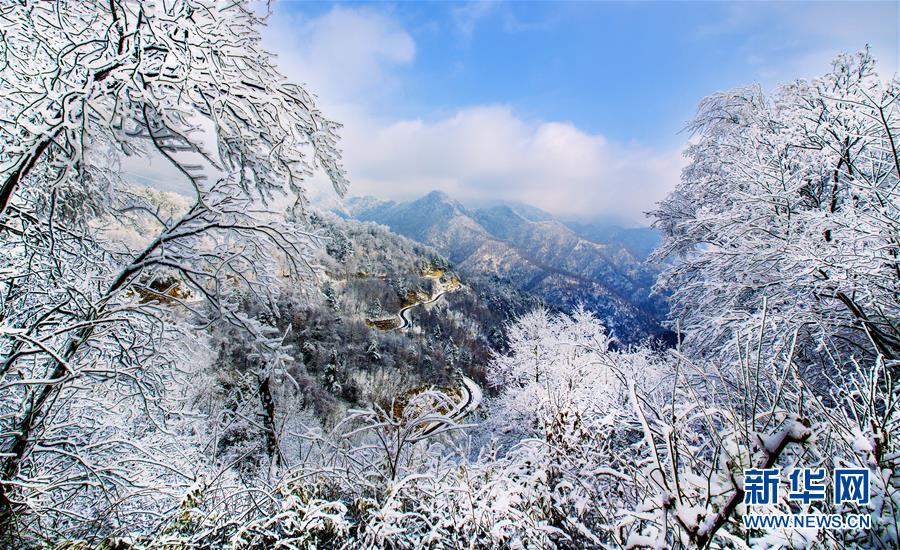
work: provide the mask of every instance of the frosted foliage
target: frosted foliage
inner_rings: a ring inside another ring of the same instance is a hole
[[[222,482],[234,479],[218,453],[221,420],[271,409],[270,381],[289,358],[266,317],[286,282],[302,293],[314,271],[308,261],[319,239],[299,208],[278,212],[272,200],[282,194],[301,202],[303,180],[315,170],[324,170],[340,193],[346,185],[337,147],[337,125],[322,117],[308,91],[283,79],[259,44],[262,19],[243,1],[6,2],[0,8],[0,271],[0,544],[18,546],[41,540],[101,539],[114,532],[161,529],[189,489],[207,476],[216,479],[222,492],[241,490]],[[194,190],[187,198],[141,188],[123,179],[122,160],[137,154],[165,166]],[[211,334],[224,325],[240,332],[252,352],[253,372],[217,374],[212,363]],[[211,386],[217,378],[247,382],[235,391]],[[265,458],[278,468],[277,440]],[[277,439],[273,422],[262,422],[271,442]],[[258,316],[245,313],[249,303],[257,304]]]
[[[866,52],[838,57],[832,72],[820,78],[782,86],[769,96],[756,86],[717,94],[702,101],[691,127],[695,138],[687,153],[690,162],[677,189],[653,212],[666,240],[657,255],[675,254],[681,258],[661,280],[661,286],[672,290],[673,317],[687,335],[686,344],[705,353],[733,354],[734,347],[728,345],[740,329],[760,322],[763,298],[767,299],[769,320],[779,319],[802,325],[802,353],[817,353],[814,348],[826,344],[841,354],[880,353],[889,358],[900,359],[900,334],[896,320],[900,314],[900,266],[898,262],[900,226],[900,106],[897,101],[900,85],[896,79],[885,82],[877,76],[874,60]]]
[[[29,184],[59,191],[73,203],[100,206],[108,196],[110,173],[94,162],[95,151],[104,144],[122,155],[159,155],[175,162],[181,175],[199,188],[215,174],[238,173],[241,185],[266,200],[284,188],[302,198],[302,180],[318,167],[328,174],[339,193],[347,187],[336,146],[338,125],[322,117],[308,91],[287,81],[277,72],[269,55],[261,49],[259,31],[263,19],[245,2],[220,2],[209,0],[146,1],[79,1],[5,3],[0,9],[3,40],[0,46],[0,135],[3,144],[0,163],[3,184],[0,211],[6,211],[16,190],[40,159],[49,161],[51,177]]]
[[[533,373],[535,348],[570,350],[574,344],[586,348],[538,376],[558,376],[564,384],[541,396],[528,375],[505,387],[487,404],[486,417],[480,426],[460,427],[445,416],[454,396],[430,390],[387,410],[356,411],[329,433],[313,430],[304,435],[310,452],[272,496],[273,502],[238,525],[204,512],[217,504],[214,491],[197,493],[193,515],[204,520],[182,525],[178,541],[241,548],[327,546],[390,548],[506,547],[511,548],[772,546],[889,547],[896,546],[899,497],[895,479],[900,408],[887,366],[881,361],[867,368],[856,365],[839,390],[826,397],[796,376],[793,359],[796,348],[796,332],[781,333],[779,349],[727,367],[694,363],[679,352],[613,351],[606,349],[599,323],[587,315],[563,316],[538,310],[513,325],[510,351],[492,361],[489,370],[496,380],[514,380],[521,371]],[[867,506],[815,502],[799,508],[782,497],[767,513],[860,513],[872,516],[872,530],[840,531],[793,530],[745,531],[740,518],[749,511],[743,503],[743,470],[752,467],[781,467],[785,477],[794,468],[868,467],[872,481],[871,503]],[[537,403],[528,418],[535,423],[521,427],[523,408]],[[527,393],[533,397],[525,407],[518,399]]]
[[[589,313],[580,309],[571,316],[552,315],[542,308],[524,316],[511,327],[508,334],[510,353],[496,357],[488,370],[488,382],[503,391],[498,401],[498,413],[503,415],[502,423],[523,435],[542,434],[547,427],[546,421],[554,421],[558,413],[571,407],[577,407],[580,413],[606,411],[622,405],[623,399],[621,380],[616,377],[617,361],[621,360],[621,355],[609,352],[609,341],[603,324]],[[647,355],[636,353],[627,356],[632,367],[648,375],[642,383],[653,384],[653,371]]]

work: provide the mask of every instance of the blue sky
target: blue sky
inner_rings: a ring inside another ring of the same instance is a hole
[[[344,123],[345,159],[353,184],[351,193],[405,199],[437,187],[465,201],[522,200],[566,217],[615,219],[628,224],[644,223],[643,214],[675,184],[684,162],[680,153],[688,137],[680,132],[700,99],[716,91],[756,82],[769,90],[779,83],[823,74],[836,54],[869,46],[880,61],[883,78],[897,74],[900,20],[899,3],[744,2],[418,3],[327,3],[278,1],[264,42],[279,55],[283,71],[318,94],[325,113]]]

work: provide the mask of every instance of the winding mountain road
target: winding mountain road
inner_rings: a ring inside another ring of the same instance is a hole
[[[461,388],[464,398],[453,413],[450,414],[454,420],[458,420],[466,416],[477,408],[481,402],[483,397],[482,390],[478,384],[466,376],[461,376]]]
[[[458,422],[477,408],[482,401],[483,393],[479,385],[469,377],[461,376],[460,381],[460,389],[461,399],[447,415],[449,419]],[[409,311],[416,307],[432,304],[448,293],[451,289],[443,289],[426,301],[419,301],[401,308],[397,314],[400,321],[400,325],[388,330],[404,330],[411,326],[412,322],[408,315]],[[434,422],[419,434],[419,438],[426,437],[446,424],[442,422]]]
[[[465,376],[461,376],[461,390],[462,398],[458,404],[447,415],[448,418],[456,422],[460,421],[478,407],[482,400],[483,394],[480,386],[471,379]],[[447,424],[444,422],[436,421],[422,431],[417,438],[423,438],[428,436]]]
[[[411,321],[405,314],[410,310],[421,305],[427,305],[435,302],[448,292],[446,290],[442,290],[429,300],[416,302],[400,309],[397,315],[400,319],[400,325],[393,330],[402,330],[407,328],[411,325]]]

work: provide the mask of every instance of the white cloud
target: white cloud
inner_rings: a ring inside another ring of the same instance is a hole
[[[309,86],[312,91],[335,102],[353,100],[363,94],[378,94],[389,83],[393,67],[410,63],[415,58],[415,44],[412,38],[394,19],[373,10],[336,7],[318,18],[308,18],[287,9],[276,9],[264,35],[264,45],[279,55],[278,64],[286,74]]]
[[[456,24],[458,32],[467,40],[471,38],[478,23],[495,11],[500,4],[496,2],[484,1],[476,1],[457,4],[452,8],[451,13]]]
[[[354,194],[371,194],[385,198],[410,199],[437,188],[461,200],[519,200],[565,216],[612,217],[631,223],[645,222],[643,214],[675,186],[685,162],[678,149],[663,150],[613,140],[580,129],[571,123],[524,119],[505,105],[475,105],[435,119],[432,112],[407,120],[385,119],[377,105],[386,101],[403,101],[402,69],[414,63],[417,47],[411,35],[382,7],[345,8],[339,5],[316,17],[303,16],[280,2],[263,37],[267,47],[279,54],[279,65],[292,80],[308,84],[309,90],[320,95],[320,107],[329,116],[343,123],[343,147]],[[781,80],[824,73],[832,55],[841,49],[856,49],[859,37],[867,37],[882,60],[883,75],[897,70],[897,5],[870,4],[857,8],[844,4],[732,4],[729,19],[700,32],[707,34],[730,33],[763,25],[770,31],[750,36],[742,51],[763,78]],[[479,21],[491,14],[495,4],[473,3],[455,8],[453,15],[460,34],[471,35]],[[185,186],[171,171],[132,163],[128,170],[168,190]],[[311,183],[313,194],[328,196],[320,179]],[[784,40],[769,40],[773,32]]]
[[[570,123],[523,120],[505,105],[474,106],[437,120],[384,120],[373,110],[373,93],[397,82],[391,80],[395,67],[413,62],[416,44],[395,20],[373,10],[337,7],[317,18],[309,19],[278,9],[265,38],[267,46],[279,54],[281,67],[294,80],[309,83],[311,90],[321,94],[323,111],[344,124],[342,145],[354,195],[370,194],[383,198],[411,199],[437,188],[460,200],[516,199],[561,215],[572,216],[614,217],[628,223],[644,222],[643,212],[652,208],[676,183],[683,161],[678,151],[656,151],[635,145],[612,142],[600,135],[585,133]],[[473,4],[466,20],[476,21],[485,15],[483,4]],[[312,195],[327,196],[326,185],[313,181]]]
[[[876,1],[858,2],[836,1],[835,2],[736,2],[730,4],[726,18],[716,24],[699,29],[700,35],[713,35],[745,32],[749,29],[760,29],[745,40],[741,48],[749,63],[757,68],[757,77],[771,83],[818,76],[830,70],[832,61],[839,53],[859,51],[868,44],[879,63],[879,72],[886,79],[897,73],[900,53],[900,3]]]
[[[643,212],[652,208],[676,183],[684,161],[679,151],[660,152],[640,147],[612,142],[600,135],[589,134],[568,123],[531,121],[520,119],[506,106],[482,106],[462,110],[453,116],[433,122],[407,120],[379,126],[372,123],[348,124],[345,133],[348,166],[354,179],[353,193],[402,198],[416,197],[432,189],[441,189],[461,200],[479,201],[500,198],[525,202],[564,216],[582,217],[601,216],[632,223],[643,221]]]

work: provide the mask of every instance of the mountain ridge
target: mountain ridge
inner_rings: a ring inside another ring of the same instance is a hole
[[[417,199],[404,202],[384,201],[370,197],[351,197],[345,203],[346,216],[381,224],[400,234],[433,247],[453,261],[462,273],[500,276],[522,290],[533,294],[558,307],[571,310],[581,304],[601,318],[615,336],[625,343],[634,343],[647,338],[670,339],[671,335],[661,324],[665,314],[665,301],[650,292],[658,270],[639,259],[626,248],[613,242],[597,243],[582,237],[567,224],[533,207],[526,208],[512,204],[501,204],[480,208],[469,208],[442,191],[433,191]]]

